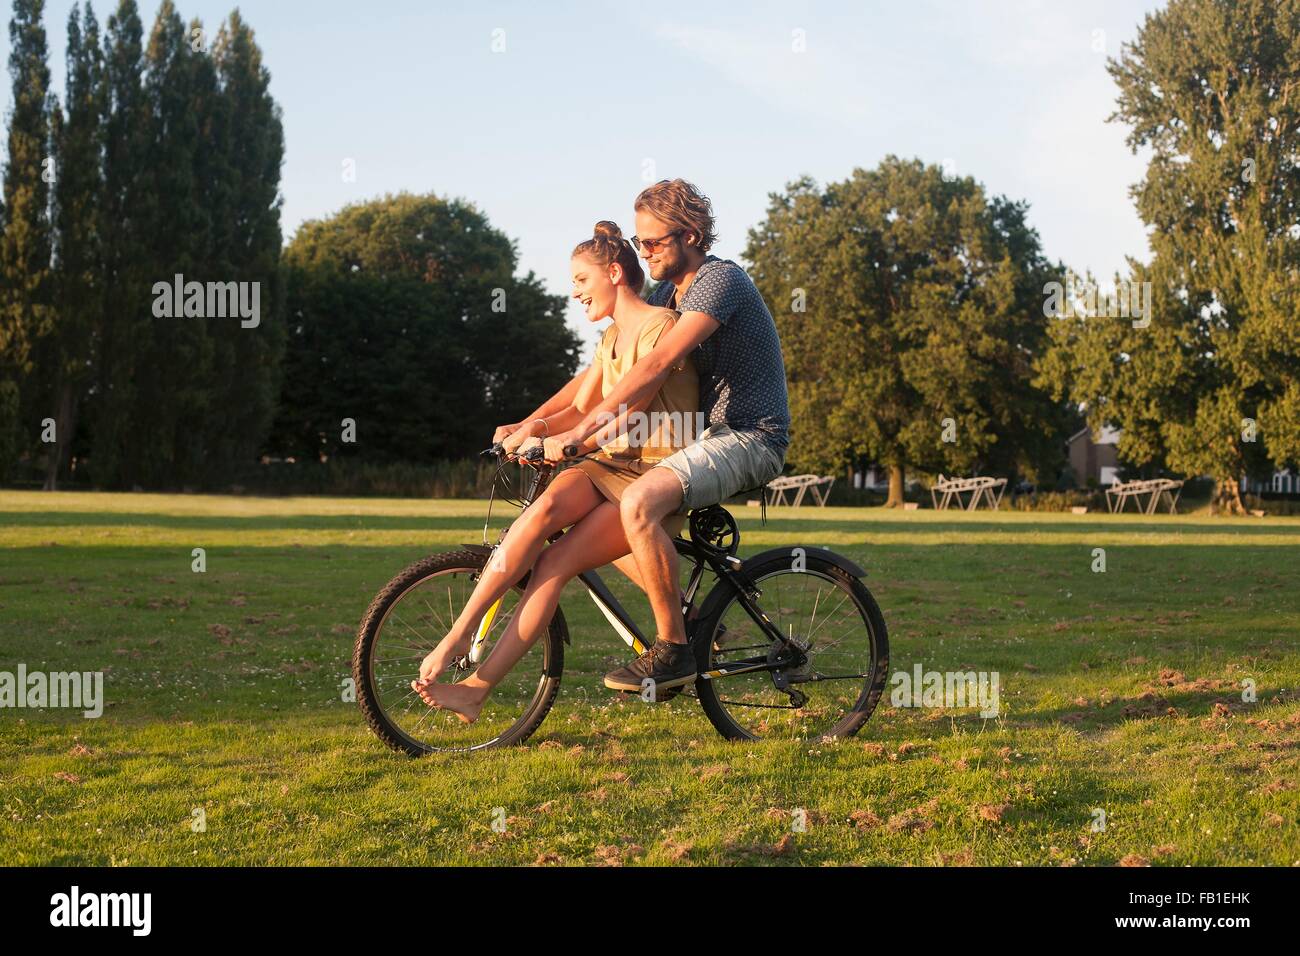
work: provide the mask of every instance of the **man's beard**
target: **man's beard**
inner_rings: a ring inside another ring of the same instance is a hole
[[[654,277],[652,269],[652,277],[661,282],[675,282],[685,271],[685,265],[683,259],[680,258],[669,264],[662,261],[659,266],[660,275]]]

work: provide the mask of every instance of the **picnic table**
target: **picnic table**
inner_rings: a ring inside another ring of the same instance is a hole
[[[996,478],[984,476],[964,477],[946,477],[940,474],[931,489],[932,503],[936,510],[947,510],[953,501],[966,510],[973,511],[977,509],[981,500],[986,501],[991,510],[997,510],[1007,482],[1006,478]],[[963,502],[961,495],[970,493],[969,501]]]
[[[788,504],[786,497],[787,493],[793,495],[792,507],[797,507],[801,505],[806,494],[810,491],[818,506],[825,506],[831,487],[835,480],[835,476],[821,476],[810,474],[805,475],[781,476],[774,479],[767,485],[771,495],[768,503],[773,506]]]
[[[1105,492],[1108,509],[1112,514],[1122,512],[1129,499],[1133,500],[1139,513],[1154,514],[1160,503],[1164,501],[1168,503],[1169,513],[1176,514],[1176,505],[1184,481],[1165,478],[1139,479],[1127,482],[1118,482],[1108,487]],[[1144,506],[1142,498],[1145,494],[1150,496]]]

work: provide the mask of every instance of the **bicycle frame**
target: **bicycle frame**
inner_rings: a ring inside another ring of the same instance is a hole
[[[696,620],[695,604],[704,573],[711,569],[719,580],[726,580],[750,617],[768,636],[792,652],[789,657],[782,655],[777,661],[769,661],[767,657],[735,660],[699,675],[710,680],[737,673],[795,667],[803,663],[805,649],[791,636],[783,635],[754,600],[755,592],[752,584],[739,572],[743,562],[728,551],[708,544],[677,536],[673,540],[676,552],[693,563],[687,586],[683,594],[682,611],[689,639],[693,638],[693,626]],[[645,652],[649,645],[646,637],[594,568],[578,575],[593,602],[623,641],[638,655]],[[502,597],[492,605],[481,620],[468,654],[469,662],[480,663],[482,650],[502,602]],[[551,537],[550,542],[560,539],[564,531]]]

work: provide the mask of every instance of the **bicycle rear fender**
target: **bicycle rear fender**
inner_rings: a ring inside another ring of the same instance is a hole
[[[796,548],[804,552],[805,556],[819,558],[835,565],[854,577],[861,578],[866,576],[866,571],[847,557],[825,548],[799,545],[775,548],[759,553],[744,560],[741,571],[754,567],[775,557],[791,557]]]

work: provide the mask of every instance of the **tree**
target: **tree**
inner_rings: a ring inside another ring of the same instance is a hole
[[[46,404],[47,390],[32,371],[52,325],[50,181],[55,174],[50,153],[50,120],[52,105],[49,90],[46,35],[42,24],[43,0],[15,0],[9,28],[11,47],[8,66],[13,86],[13,106],[8,131],[8,151],[3,178],[4,231],[0,239],[0,381],[11,381],[10,395],[17,393],[17,403],[7,400],[0,407],[0,416],[17,416],[17,429],[24,447],[35,446],[40,412]],[[11,421],[0,421],[0,431],[12,432],[16,424]]]
[[[1129,124],[1129,147],[1150,149],[1146,175],[1133,191],[1139,216],[1150,226],[1151,262],[1130,262],[1133,289],[1150,288],[1150,324],[1078,319],[1052,324],[1053,348],[1043,368],[1045,383],[1086,406],[1089,423],[1121,426],[1120,454],[1128,461],[1216,478],[1215,508],[1240,513],[1239,478],[1278,465],[1300,463],[1300,179],[1300,0],[1172,0],[1166,8],[1147,16],[1136,38],[1108,67],[1120,90],[1114,119]]]
[[[104,59],[106,108],[101,225],[104,270],[101,324],[95,341],[98,360],[96,383],[88,399],[91,437],[90,463],[95,480],[101,485],[129,487],[142,478],[127,451],[139,445],[132,418],[136,405],[137,372],[147,374],[139,358],[149,332],[148,294],[153,280],[147,252],[147,224],[152,221],[154,200],[148,180],[149,110],[143,87],[143,29],[134,0],[122,0],[107,22]]]
[[[68,465],[71,447],[76,436],[80,403],[92,380],[95,358],[93,346],[103,308],[102,251],[100,244],[104,97],[103,62],[98,25],[89,2],[83,16],[75,3],[68,18],[66,121],[56,112],[54,143],[57,174],[55,185],[55,322],[42,372],[54,381],[52,415],[56,423],[57,442],[47,459],[45,487],[52,490]]]
[[[270,77],[250,27],[235,10],[222,27],[212,47],[211,61],[219,84],[219,94],[205,112],[204,151],[198,170],[208,210],[211,245],[206,256],[212,274],[259,285],[261,318],[256,328],[244,328],[238,321],[210,324],[214,352],[213,367],[217,374],[204,431],[214,469],[239,460],[251,460],[259,453],[272,425],[279,393],[281,361],[285,345],[284,292],[280,262],[282,247],[280,178],[284,155],[284,140],[280,108],[270,94]]]
[[[571,377],[577,365],[578,341],[564,323],[565,298],[546,294],[532,273],[516,278],[514,245],[473,206],[458,200],[403,194],[347,207],[330,219],[305,223],[286,250],[289,334],[279,414],[269,449],[277,454],[303,456],[363,456],[368,460],[428,461],[471,454],[488,444],[493,426],[527,413]],[[356,423],[356,443],[346,441],[342,432],[344,418]]]
[[[202,316],[157,316],[151,306],[153,284],[181,274],[186,281],[231,278],[206,274],[207,214],[195,172],[201,149],[197,103],[203,100],[195,61],[207,55],[192,49],[189,32],[171,0],[162,1],[144,53],[143,85],[147,144],[141,173],[152,203],[141,211],[142,260],[149,289],[132,303],[147,331],[136,350],[132,411],[133,439],[124,454],[133,479],[148,487],[198,480],[203,474],[206,437],[203,427],[213,378],[209,326],[219,321]]]
[[[280,270],[279,180],[284,148],[280,112],[269,92],[269,77],[249,26],[234,12],[211,43],[199,20],[184,23],[172,0],[163,0],[146,47],[135,2],[124,0],[110,21],[105,67],[108,109],[105,132],[102,236],[105,253],[105,300],[99,337],[100,369],[94,392],[92,471],[99,484],[160,486],[215,481],[258,452],[272,420],[284,331]],[[258,321],[246,325],[235,315],[157,314],[153,287],[178,275],[186,282],[232,284],[257,291]]]
[[[856,170],[848,180],[820,189],[806,177],[772,197],[766,219],[751,231],[745,256],[752,264],[751,275],[773,309],[784,346],[792,416],[791,460],[797,467],[820,471],[876,460],[889,468],[889,506],[901,506],[905,471],[990,469],[1053,477],[1062,453],[1059,441],[1065,409],[1031,384],[1033,362],[1044,346],[1046,330],[1040,290],[1049,271],[1036,234],[1025,222],[1026,206],[1000,197],[988,198],[973,178],[947,179],[939,168],[890,156],[873,171]]]

